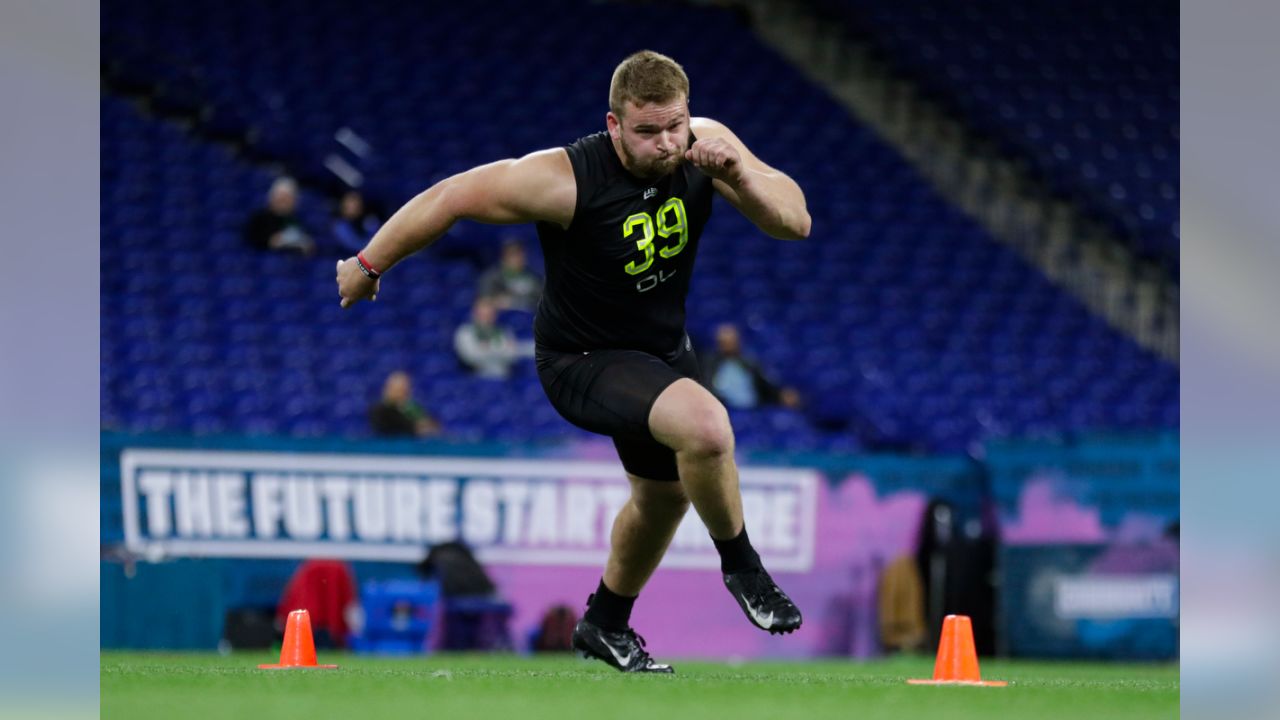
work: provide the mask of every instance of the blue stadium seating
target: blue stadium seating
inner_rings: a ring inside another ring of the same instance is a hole
[[[1030,163],[1056,192],[1079,202],[1113,225],[1140,253],[1178,272],[1179,100],[1178,3],[1174,0],[1069,0],[1014,2],[1007,0],[968,0],[958,3],[917,0],[819,0],[820,8],[844,20],[855,32],[866,34],[906,73],[961,114],[971,126]]]
[[[706,348],[716,322],[740,322],[746,343],[772,375],[798,387],[809,402],[803,410],[768,409],[732,413],[740,447],[851,452],[883,447],[962,452],[985,438],[1178,425],[1178,370],[1117,333],[939,197],[908,164],[791,67],[763,48],[729,11],[682,8],[679,24],[650,8],[569,1],[445,4],[198,0],[184,3],[114,2],[103,16],[103,49],[109,89],[102,99],[101,395],[103,427],[208,434],[367,436],[366,410],[391,369],[410,370],[420,399],[458,440],[547,442],[588,436],[561,420],[545,399],[529,361],[508,381],[479,380],[464,373],[452,355],[452,331],[468,314],[481,258],[496,259],[496,240],[512,230],[462,223],[435,247],[395,269],[376,304],[342,312],[333,286],[333,247],[310,259],[251,251],[240,240],[239,227],[273,180],[265,160],[280,161],[305,180],[301,217],[322,236],[330,210],[317,160],[336,149],[335,131],[352,127],[374,148],[362,166],[372,197],[392,208],[429,184],[475,164],[570,141],[602,126],[609,71],[624,54],[644,46],[675,55],[691,75],[693,110],[723,120],[763,158],[794,176],[806,191],[815,229],[810,240],[790,244],[766,238],[722,202],[705,232],[689,304],[691,335]],[[529,316],[504,314],[502,321],[529,338]],[[222,138],[248,138],[248,152],[236,152]],[[154,98],[145,109],[129,94],[144,91]]]

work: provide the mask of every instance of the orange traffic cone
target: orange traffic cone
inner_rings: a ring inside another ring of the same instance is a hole
[[[259,669],[311,668],[326,669],[336,669],[338,665],[318,665],[309,614],[305,608],[289,612],[279,664],[259,664]]]
[[[921,685],[936,685],[953,684],[1002,687],[1008,684],[1003,681],[982,681],[973,636],[971,620],[968,616],[948,615],[944,621],[932,680],[909,679],[907,683]]]

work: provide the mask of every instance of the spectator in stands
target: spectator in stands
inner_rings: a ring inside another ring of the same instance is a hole
[[[543,280],[539,275],[528,269],[526,252],[522,242],[517,238],[512,237],[507,239],[503,244],[500,264],[486,271],[479,279],[479,296],[491,299],[499,309],[508,309],[529,312],[535,311],[542,292]]]
[[[268,193],[267,205],[250,216],[243,229],[244,238],[248,244],[259,249],[297,252],[309,256],[315,252],[315,243],[296,215],[298,196],[297,183],[291,178],[282,175],[273,182]]]
[[[477,376],[495,379],[507,378],[515,361],[523,355],[530,354],[516,339],[511,331],[496,324],[497,308],[494,302],[488,298],[480,297],[473,305],[471,322],[459,326],[455,333],[454,344],[458,358]]]
[[[369,408],[369,420],[374,434],[383,437],[424,437],[438,435],[441,431],[441,424],[426,412],[412,397],[412,387],[409,375],[401,370],[390,374],[385,380],[381,400]]]
[[[362,250],[380,226],[381,222],[378,216],[367,209],[362,194],[356,190],[348,190],[341,198],[331,226],[331,231],[334,243],[347,255],[352,255]]]
[[[710,355],[703,361],[704,381],[728,407],[739,409],[755,408],[764,405],[781,405],[788,408],[798,408],[801,403],[799,395],[793,388],[778,386],[765,375],[756,362],[743,355],[739,331],[736,326],[726,323],[718,326],[716,333],[716,352]]]

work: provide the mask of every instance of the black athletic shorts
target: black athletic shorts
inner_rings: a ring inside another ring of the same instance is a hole
[[[669,362],[645,352],[629,350],[606,350],[570,353],[538,348],[536,355],[537,370],[545,392],[559,414],[578,427],[611,437],[627,472],[648,479],[660,481],[679,481],[674,452],[653,437],[648,424],[649,413],[658,396],[677,379],[687,377],[700,382],[697,358],[686,337],[675,357]]]

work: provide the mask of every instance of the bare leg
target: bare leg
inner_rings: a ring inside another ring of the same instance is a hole
[[[679,512],[655,510],[649,492],[655,484],[632,477],[633,496],[614,522],[611,553],[603,582],[617,595],[636,596],[656,567],[669,544],[689,501],[694,506],[721,554],[725,585],[752,624],[771,633],[790,633],[802,625],[801,612],[761,566],[744,533],[743,512],[736,464],[733,456],[734,440],[726,409],[712,394],[694,381],[684,377],[662,391],[650,412],[649,425],[654,437],[675,452],[681,488],[688,499],[679,505]],[[641,492],[647,492],[643,502],[637,503]]]
[[[616,594],[630,597],[638,595],[660,562],[689,506],[689,502],[681,483],[653,481],[628,474],[633,493],[615,519],[612,530],[610,552],[603,579],[606,586]]]
[[[572,642],[574,649],[586,656],[596,658],[615,668],[627,672],[672,673],[671,665],[655,662],[645,649],[643,640],[629,627],[628,619],[635,600],[664,555],[689,504],[680,483],[651,481],[628,473],[632,491],[631,496],[615,518],[611,538],[611,548],[600,591],[594,594],[582,619],[575,627]]]
[[[727,540],[737,537],[743,529],[743,515],[737,469],[733,454],[734,440],[727,413],[720,401],[694,380],[683,378],[670,385],[659,397],[650,412],[649,425],[655,438],[675,451],[680,478],[686,494],[714,539]]]

